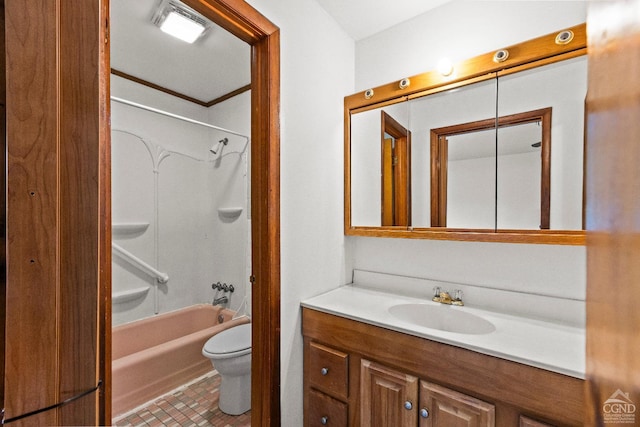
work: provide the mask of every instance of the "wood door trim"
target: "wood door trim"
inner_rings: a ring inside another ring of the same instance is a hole
[[[146,80],[121,71],[117,69],[111,68],[110,70],[111,74],[136,83],[187,101],[207,108],[228,100],[251,89],[251,84],[245,85],[237,89],[209,101],[204,101],[173,90]]]
[[[430,133],[431,153],[431,209],[432,227],[446,227],[446,210],[448,147],[448,137],[484,130],[496,129],[496,118],[490,118],[472,122],[462,123],[444,127],[431,129]],[[545,108],[499,117],[497,121],[498,128],[515,125],[536,122],[541,122],[542,126],[541,151],[540,200],[540,229],[549,231],[550,225],[551,168],[551,145],[552,107]]]

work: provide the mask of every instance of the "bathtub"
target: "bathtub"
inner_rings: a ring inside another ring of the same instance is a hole
[[[211,362],[201,354],[202,347],[209,338],[223,330],[235,325],[250,322],[247,317],[231,320],[234,312],[230,310],[208,304],[199,304],[182,309],[114,327],[112,333],[112,412],[115,417],[180,386],[212,370]],[[224,322],[219,324],[218,315],[223,315]]]

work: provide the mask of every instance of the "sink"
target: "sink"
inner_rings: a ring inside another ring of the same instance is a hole
[[[444,305],[438,305],[414,303],[415,304],[403,304],[395,305],[389,308],[390,314],[400,320],[406,322],[419,326],[450,332],[462,334],[473,334],[477,335],[490,333],[495,331],[495,326],[487,320],[474,314],[465,311],[459,307]]]

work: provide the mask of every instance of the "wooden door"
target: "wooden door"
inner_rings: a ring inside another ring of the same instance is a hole
[[[110,262],[110,242],[104,235],[110,226],[108,203],[100,202],[108,186],[108,134],[105,129],[108,107],[106,82],[99,77],[105,72],[107,1],[79,2],[75,0],[5,0],[6,82],[6,180],[7,184],[6,313],[4,388],[4,422],[14,425],[95,425],[99,419],[98,399],[100,380],[103,329],[104,305],[100,297],[100,284],[108,280],[110,272],[99,269],[102,262]]]
[[[495,409],[493,405],[464,394],[436,384],[420,381],[420,403],[419,410],[421,427],[495,427]]]
[[[411,132],[404,127],[387,113],[382,110],[381,115],[381,147],[382,207],[382,226],[411,226]]]
[[[587,98],[586,224],[587,228],[587,341],[586,386],[587,416],[584,425],[636,425],[640,424],[640,314],[640,123],[640,11],[640,0],[597,2],[590,6],[589,21],[597,24],[589,33],[589,76]]]
[[[365,427],[415,427],[417,423],[417,412],[416,408],[418,393],[418,378],[386,367],[364,359],[361,362],[361,385],[360,389],[361,425]]]

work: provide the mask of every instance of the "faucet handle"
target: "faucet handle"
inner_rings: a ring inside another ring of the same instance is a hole
[[[434,293],[433,296],[432,301],[437,302],[441,302],[440,293],[441,293],[441,289],[439,286],[435,286],[433,289]]]
[[[454,297],[452,301],[453,306],[454,305],[463,306],[464,304],[462,300],[462,296],[463,292],[460,290],[455,290],[454,293]]]

